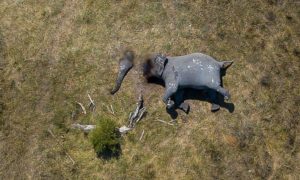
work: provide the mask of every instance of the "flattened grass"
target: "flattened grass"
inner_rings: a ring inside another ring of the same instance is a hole
[[[185,2],[171,1],[95,1],[91,0],[80,2],[67,0],[53,1],[11,1],[5,0],[0,2],[0,140],[0,178],[61,178],[146,179],[194,179],[198,178],[211,179],[299,179],[299,172],[299,96],[300,92],[299,79],[299,18],[298,5],[293,1],[189,1]],[[135,74],[131,71],[125,80],[120,91],[114,96],[109,95],[108,91],[113,85],[117,71],[117,60],[126,46],[132,48],[137,54],[137,62],[141,62],[143,55],[150,52],[162,52],[173,56],[196,52],[202,52],[221,60],[234,60],[234,65],[229,68],[224,80],[224,86],[230,90],[235,108],[233,114],[222,108],[218,113],[210,113],[208,102],[188,100],[191,105],[191,113],[187,116],[179,111],[178,125],[170,126],[159,123],[156,119],[170,120],[161,99],[164,88],[152,85],[145,85],[145,104],[148,109],[148,114],[134,131],[125,136],[122,144],[122,157],[105,162],[96,158],[92,145],[86,136],[80,132],[70,129],[70,125],[75,122],[96,124],[98,115],[112,118],[118,124],[126,124],[128,114],[134,107],[137,97],[138,86]],[[87,93],[91,94],[97,105],[95,113],[88,112],[88,116],[80,115],[73,121],[71,117],[75,100],[88,105]],[[47,133],[49,128],[54,132],[63,146],[57,145],[55,140]],[[74,166],[65,153],[67,151],[75,161]],[[115,110],[114,116],[108,109],[111,104]],[[143,138],[139,140],[142,130],[146,131]]]

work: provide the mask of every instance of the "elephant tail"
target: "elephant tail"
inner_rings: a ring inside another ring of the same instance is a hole
[[[233,61],[221,61],[223,62],[219,62],[219,63],[221,67],[221,69],[224,69],[225,70],[230,67],[233,63]]]

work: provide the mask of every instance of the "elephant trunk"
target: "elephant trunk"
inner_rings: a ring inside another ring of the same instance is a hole
[[[114,94],[119,90],[124,79],[126,75],[131,68],[132,67],[124,69],[120,71],[119,70],[118,76],[116,81],[115,86],[111,91],[110,93],[113,95]]]
[[[124,53],[124,57],[120,59],[119,66],[119,71],[118,76],[116,80],[115,86],[111,91],[110,93],[113,95],[114,94],[119,90],[123,81],[125,77],[129,71],[133,66],[133,63],[134,55],[132,51],[127,51]]]

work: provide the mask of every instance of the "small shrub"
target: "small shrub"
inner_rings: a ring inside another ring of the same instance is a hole
[[[96,129],[92,131],[90,135],[90,139],[92,143],[96,153],[98,157],[100,157],[104,159],[108,159],[113,157],[117,157],[121,154],[120,141],[120,135],[117,129],[116,123],[110,119],[109,119],[103,118],[105,119],[101,119],[97,125]]]

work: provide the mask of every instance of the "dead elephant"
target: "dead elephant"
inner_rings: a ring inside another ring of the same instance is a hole
[[[209,89],[209,95],[212,100],[212,106],[211,110],[214,111],[218,110],[220,107],[217,103],[216,97],[218,92],[223,95],[225,100],[228,100],[230,97],[229,91],[225,89],[221,86],[221,70],[225,70],[234,62],[230,61],[226,61],[220,62],[209,56],[201,53],[188,54],[188,55],[173,57],[166,56],[159,54],[154,55],[146,60],[144,66],[143,71],[145,78],[149,79],[154,77],[163,80],[166,88],[164,96],[162,98],[168,109],[173,108],[176,102],[182,102],[178,107],[186,112],[189,110],[189,105],[183,102],[182,103],[183,93],[185,88],[202,89]],[[172,100],[171,97],[175,97]]]

